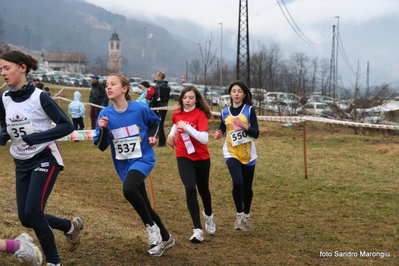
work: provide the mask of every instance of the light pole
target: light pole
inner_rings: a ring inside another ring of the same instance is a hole
[[[81,61],[80,46],[80,26],[75,27],[77,28],[78,32],[78,73],[81,73]]]
[[[219,23],[219,24],[221,27],[221,48],[220,65],[220,86],[222,86],[223,82],[223,60],[222,62],[223,58],[223,48],[222,50],[223,46],[223,23]]]
[[[145,79],[147,74],[146,71],[147,73],[146,60],[146,26],[143,26],[142,28],[144,31],[144,39],[143,37],[144,43],[144,50],[143,54],[144,64],[144,77]]]
[[[339,16],[335,16],[334,18],[337,18],[337,28],[336,39],[337,43],[336,52],[336,56],[335,61],[336,59],[335,68],[335,82],[333,94],[333,98],[335,99],[336,93],[337,83],[338,69],[338,65],[339,41]]]
[[[186,71],[185,82],[188,82],[188,60],[186,60]]]
[[[33,30],[29,27],[28,26],[29,34],[29,48],[30,52],[32,49],[31,34],[31,30]]]

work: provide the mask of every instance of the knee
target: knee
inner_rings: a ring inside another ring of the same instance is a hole
[[[124,186],[123,189],[123,194],[126,199],[132,198],[130,197],[136,193],[138,193],[138,189],[134,187],[128,187]]]
[[[197,195],[197,191],[195,187],[195,186],[191,187],[186,187],[185,192],[186,190],[186,195],[188,198],[191,197],[196,197]]]

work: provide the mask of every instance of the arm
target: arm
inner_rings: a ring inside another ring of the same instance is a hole
[[[254,109],[255,108],[251,108],[250,119],[250,125],[246,131],[248,134],[250,136],[256,139],[259,137],[259,131],[257,118],[256,113]]]
[[[44,93],[40,93],[40,101],[43,109],[48,116],[56,125],[56,126],[48,130],[41,132],[26,135],[22,138],[24,142],[31,146],[32,145],[56,140],[65,136],[69,134],[74,131],[73,125],[68,117],[64,112],[52,98],[48,95]]]
[[[209,133],[205,131],[202,132],[198,131],[192,127],[193,126],[187,124],[184,129],[186,132],[197,140],[202,144],[207,144],[209,136]]]

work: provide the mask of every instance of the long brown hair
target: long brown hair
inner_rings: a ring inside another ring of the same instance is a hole
[[[205,113],[205,114],[208,119],[212,117],[212,115],[210,111],[210,108],[207,102],[199,90],[195,87],[190,85],[191,86],[186,86],[181,92],[179,99],[180,112],[182,112],[184,108],[183,105],[183,98],[186,92],[193,91],[195,95],[196,99],[196,107]]]
[[[130,91],[130,84],[129,79],[125,76],[121,74],[117,73],[113,73],[107,76],[114,76],[118,77],[121,83],[122,87],[128,86],[128,90],[125,93],[125,98],[127,101],[131,101],[131,97],[129,93]]]

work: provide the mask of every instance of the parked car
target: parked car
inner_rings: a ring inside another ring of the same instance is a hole
[[[59,76],[58,84],[61,85],[68,86],[72,86],[68,84],[70,84],[70,80],[69,76],[61,76],[60,78]]]
[[[76,87],[80,87],[80,86],[79,82],[77,78],[70,77],[67,85],[68,86]]]
[[[169,99],[172,99],[178,101],[179,98],[182,90],[182,88],[171,88],[171,93],[170,91]]]
[[[53,76],[52,74],[43,74],[42,77],[42,82],[52,83],[51,82],[51,80]]]
[[[307,102],[302,108],[302,114],[305,115],[317,116],[321,116],[322,113],[324,109],[328,108],[328,104],[324,102]]]
[[[129,80],[130,84],[131,83],[135,82],[140,84],[143,80],[141,79],[143,78],[137,77],[130,77]]]
[[[131,82],[130,85],[130,90],[135,93],[137,94],[141,94],[142,92],[142,90],[140,88],[140,83],[136,82]]]
[[[329,103],[333,103],[336,101],[331,97],[326,95],[316,94],[313,94],[309,95],[302,95],[300,98],[300,102],[303,106],[304,105],[309,102],[322,102]]]
[[[224,107],[230,106],[231,104],[230,95],[221,95],[219,98],[219,106]]]

